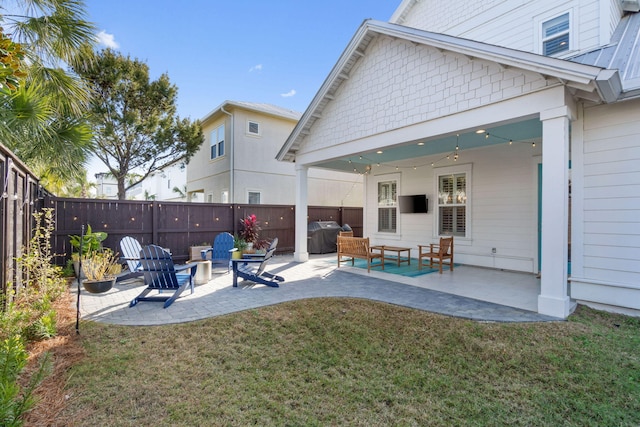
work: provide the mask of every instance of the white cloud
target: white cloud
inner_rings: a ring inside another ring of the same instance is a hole
[[[257,64],[249,69],[249,72],[258,71],[262,71],[263,65],[261,64]]]
[[[108,48],[117,49],[119,48],[119,44],[115,41],[115,36],[112,34],[108,34],[105,30],[101,30],[97,35],[97,40],[99,44],[104,46]]]
[[[293,89],[289,91],[289,92],[281,94],[281,97],[293,97],[297,93],[295,89]]]

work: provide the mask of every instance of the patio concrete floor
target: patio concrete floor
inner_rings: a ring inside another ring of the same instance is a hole
[[[536,313],[539,280],[534,275],[466,266],[456,267],[453,272],[446,271],[441,275],[436,272],[412,278],[372,270],[369,274],[364,270],[348,266],[336,267],[335,254],[311,255],[309,262],[295,263],[291,255],[277,256],[271,259],[267,271],[283,276],[286,280],[277,289],[242,281],[237,288],[232,288],[232,274],[223,269],[215,269],[211,281],[202,285],[196,285],[194,295],[187,291],[166,310],[159,302],[139,302],[135,307],[129,307],[129,302],[143,290],[144,286],[140,280],[117,283],[111,291],[101,294],[92,294],[81,290],[81,317],[86,320],[125,325],[155,325],[188,322],[300,299],[324,297],[350,297],[374,300],[457,317],[494,322],[533,322],[562,320]]]

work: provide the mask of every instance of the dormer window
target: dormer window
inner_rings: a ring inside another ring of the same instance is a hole
[[[562,15],[546,21],[542,23],[542,53],[546,56],[552,56],[570,49],[570,16],[568,12]]]

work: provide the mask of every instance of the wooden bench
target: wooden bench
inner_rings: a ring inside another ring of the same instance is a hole
[[[367,269],[369,273],[371,267],[381,266],[384,271],[384,261],[382,253],[372,253],[370,247],[369,238],[337,236],[337,243],[338,267],[340,267],[340,263],[348,261],[349,260],[342,260],[342,257],[348,257],[351,261],[353,267],[355,258],[363,259],[367,259]],[[380,263],[374,265],[370,262],[374,259],[380,259]]]

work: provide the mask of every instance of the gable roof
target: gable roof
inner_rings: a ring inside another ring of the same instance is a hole
[[[348,78],[351,71],[360,58],[366,55],[366,49],[377,36],[384,35],[439,49],[464,55],[470,58],[476,58],[491,61],[506,67],[518,68],[538,73],[548,78],[555,78],[576,90],[576,96],[583,96],[592,101],[613,102],[617,100],[621,91],[621,84],[617,71],[516,50],[475,41],[374,20],[365,20],[352,39],[276,157],[279,160],[293,161],[302,141],[313,125],[320,117],[327,104],[333,100],[338,87]],[[408,0],[407,5],[413,1]]]
[[[274,105],[265,103],[255,103],[239,101],[234,101],[226,100],[209,113],[203,118],[201,120],[202,124],[221,114],[225,114],[223,110],[228,109],[240,108],[246,110],[257,112],[279,118],[288,119],[294,121],[300,120],[302,113]]]

